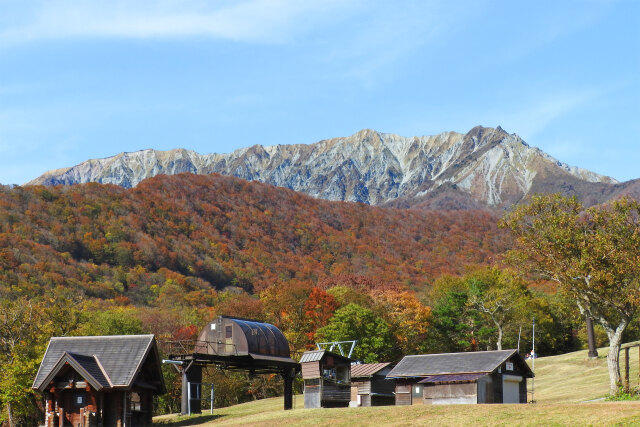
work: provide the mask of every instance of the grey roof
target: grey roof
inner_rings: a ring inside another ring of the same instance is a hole
[[[102,384],[111,382],[114,387],[130,387],[147,356],[152,350],[157,359],[157,352],[155,346],[155,340],[153,335],[117,335],[115,336],[59,337],[53,337],[50,341],[33,384],[33,388],[47,387],[45,381],[63,358],[66,357],[79,365],[81,369],[90,375],[98,382]],[[159,371],[159,380],[164,384],[161,373]]]
[[[351,365],[351,378],[364,377],[370,377],[375,374],[382,370],[391,364],[387,362],[385,363],[359,364]]]
[[[487,351],[456,353],[451,353],[405,356],[391,371],[386,377],[425,377],[433,375],[472,373],[489,373],[497,369],[500,365],[511,357],[515,355],[522,359],[516,350],[498,350],[496,351]]]
[[[325,350],[316,350],[312,351],[307,351],[303,353],[301,357],[300,362],[301,363],[313,362],[321,360],[325,352]]]
[[[486,373],[474,373],[470,374],[459,374],[437,375],[430,376],[418,382],[418,384],[432,383],[453,382],[470,382],[475,381],[481,377],[486,376]]]

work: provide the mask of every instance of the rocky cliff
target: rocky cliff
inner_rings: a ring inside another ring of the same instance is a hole
[[[198,174],[216,173],[269,183],[309,194],[318,198],[402,207],[417,206],[432,208],[508,207],[534,192],[559,191],[585,198],[600,194],[594,202],[621,190],[614,179],[562,163],[536,148],[528,146],[518,135],[508,133],[499,127],[495,129],[477,126],[466,134],[447,132],[435,136],[405,137],[368,130],[363,130],[348,137],[330,139],[311,144],[265,146],[256,145],[226,154],[201,154],[183,149],[166,151],[146,150],[130,153],[122,153],[109,158],[89,160],[72,167],[48,172],[27,184],[64,185],[90,182],[109,183],[132,188],[145,178],[161,174],[193,173]]]

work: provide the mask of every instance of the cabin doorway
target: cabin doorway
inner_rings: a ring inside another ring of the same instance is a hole
[[[520,382],[522,381],[522,377],[518,376],[504,375],[503,378],[503,403],[520,403]]]

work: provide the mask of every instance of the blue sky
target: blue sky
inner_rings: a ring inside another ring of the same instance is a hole
[[[185,148],[204,153],[223,153],[254,144],[312,143],[322,139],[350,135],[365,127],[406,136],[435,134],[446,131],[466,132],[476,125],[501,126],[562,161],[622,180],[640,178],[640,31],[640,2],[635,0],[491,1],[331,1],[267,0],[167,1],[46,1],[0,0],[0,184],[21,184],[50,169],[71,166],[86,160],[134,150]]]

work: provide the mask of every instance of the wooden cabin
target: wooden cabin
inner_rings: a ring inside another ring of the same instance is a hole
[[[156,341],[153,335],[127,335],[123,336],[61,337],[51,338],[32,387],[43,393],[45,398],[45,423],[46,427],[79,426],[129,427],[151,425],[153,410],[153,396],[166,392]]]
[[[375,363],[371,364],[357,364],[351,365],[351,397],[350,406],[364,406],[362,407],[392,405],[395,403],[394,390],[395,392],[395,379],[386,379],[386,375],[391,371],[392,367],[391,363]]]
[[[389,373],[386,377],[395,379],[396,405],[435,404],[518,403],[527,403],[527,378],[533,378],[533,372],[516,350],[501,350],[473,352],[405,356]]]
[[[325,350],[305,351],[300,360],[302,375],[304,382],[304,408],[332,407],[345,407],[349,406],[351,387],[350,375],[351,365],[351,359]]]

